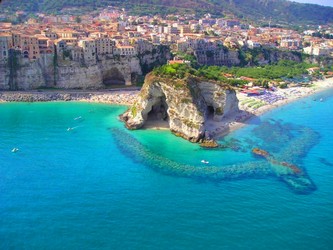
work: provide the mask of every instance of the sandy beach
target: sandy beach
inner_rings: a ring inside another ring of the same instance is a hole
[[[139,92],[139,91],[134,89],[134,90],[95,91],[77,91],[73,90],[45,91],[4,91],[0,92],[0,102],[36,102],[59,101],[74,101],[81,102],[100,103],[120,105],[124,105],[128,106],[133,105]]]
[[[314,82],[308,87],[291,87],[284,89],[276,89],[276,91],[266,94],[277,97],[274,102],[270,103],[263,100],[265,97],[260,99],[257,97],[249,97],[245,94],[240,92],[236,93],[239,100],[239,107],[240,111],[238,113],[226,118],[224,121],[220,122],[212,121],[208,121],[206,128],[209,130],[212,137],[221,137],[246,125],[246,121],[251,118],[255,116],[259,116],[278,107],[282,106],[297,100],[325,90],[333,87],[333,78],[326,79]],[[256,106],[261,106],[257,108]]]
[[[291,87],[284,89],[277,89],[274,91],[270,91],[261,96],[253,97],[248,97],[245,93],[238,92],[237,96],[239,100],[239,112],[225,118],[220,122],[208,120],[205,125],[205,129],[210,132],[210,136],[214,138],[223,136],[246,125],[246,121],[252,117],[257,116],[276,108],[294,101],[333,87],[333,78],[313,82],[309,87]],[[139,90],[134,89],[132,90],[94,91],[77,91],[73,90],[47,91],[6,91],[0,92],[0,102],[34,102],[57,101],[72,101],[98,103],[102,103],[128,106],[133,105],[136,100]],[[168,125],[163,122],[155,121],[151,121],[144,126],[145,129],[167,129]]]

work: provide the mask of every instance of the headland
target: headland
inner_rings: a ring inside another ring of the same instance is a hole
[[[232,110],[229,114],[219,121],[212,119],[206,121],[205,128],[208,132],[210,137],[215,138],[225,135],[246,125],[246,121],[252,117],[259,116],[276,108],[285,105],[294,101],[328,89],[333,87],[333,78],[325,78],[327,79],[315,81],[311,84],[305,87],[291,87],[283,89],[277,88],[272,91],[268,91],[262,95],[258,96],[249,96],[244,92],[238,90],[235,92],[238,100],[239,109]],[[100,90],[92,91],[68,90],[42,90],[20,91],[0,91],[0,103],[9,102],[38,102],[61,101],[87,102],[131,106],[137,102],[140,92],[138,88],[131,88],[127,89]],[[144,125],[143,129],[169,129],[169,124],[161,118],[155,117],[155,119],[151,119]]]
[[[235,79],[219,79],[210,73],[206,74],[184,65],[166,66],[157,69],[147,75],[145,82],[135,103],[121,117],[128,129],[155,128],[159,129],[164,128],[170,129],[174,134],[192,142],[198,142],[204,145],[217,137],[225,135],[232,131],[245,125],[249,118],[260,115],[275,108],[320,91],[333,87],[333,78],[322,78],[318,80],[312,77],[312,81],[274,85],[271,83],[266,86],[255,86],[248,84],[237,87],[233,86]],[[215,142],[212,146],[217,146]],[[207,144],[210,148],[211,143]]]

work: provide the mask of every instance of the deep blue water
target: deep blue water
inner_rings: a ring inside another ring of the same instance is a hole
[[[252,119],[249,125],[220,140],[225,149],[205,150],[174,136],[166,131],[126,131],[117,117],[126,107],[78,103],[9,103],[0,105],[0,249],[333,249],[333,90],[282,107],[259,118]],[[251,151],[255,146],[269,151],[277,160],[295,164],[302,172],[302,177],[311,182],[310,189],[295,188],[285,181],[299,176],[285,172],[285,167],[272,164],[263,159],[254,156]],[[206,165],[201,163],[202,158],[210,162]],[[19,149],[15,154],[10,151],[15,147]]]

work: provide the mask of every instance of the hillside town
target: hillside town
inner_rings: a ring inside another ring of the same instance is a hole
[[[16,24],[9,22],[0,22],[0,64],[5,64],[12,53],[16,52],[20,57],[30,61],[38,60],[45,55],[50,54],[69,61],[75,61],[85,65],[94,65],[99,60],[104,58],[125,57],[132,57],[153,50],[153,45],[168,45],[175,54],[192,54],[200,65],[223,65],[230,66],[240,64],[240,59],[236,49],[247,48],[251,49],[258,48],[274,48],[289,51],[296,51],[315,56],[331,56],[333,52],[333,39],[328,39],[333,37],[333,26],[320,26],[315,30],[307,30],[301,33],[293,30],[273,27],[256,27],[234,17],[226,18],[213,18],[208,14],[198,20],[192,15],[181,16],[177,15],[171,15],[164,18],[157,16],[130,16],[126,14],[125,10],[109,6],[100,12],[97,16],[88,14],[81,16],[68,14],[58,15],[51,15],[39,13],[30,18],[26,18],[24,22]],[[23,17],[28,14],[18,10],[16,17]],[[263,57],[258,64],[268,64]],[[322,36],[313,36],[319,32]],[[6,13],[2,13],[3,20]]]

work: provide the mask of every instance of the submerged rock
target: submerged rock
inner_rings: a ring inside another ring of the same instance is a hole
[[[159,77],[151,73],[146,78],[136,103],[123,114],[121,118],[125,123],[128,129],[141,129],[147,121],[157,120],[163,120],[168,122],[170,130],[175,134],[193,142],[198,142],[202,139],[212,139],[207,137],[205,131],[209,129],[207,123],[209,119],[220,121],[229,115],[239,111],[238,106],[238,101],[235,90],[228,85],[215,81],[203,79],[192,76],[187,76],[182,79]]]
[[[270,153],[262,149],[258,148],[254,148],[252,151],[253,154],[263,157],[271,163],[275,165],[283,167],[288,170],[288,174],[290,171],[290,173],[298,175],[302,175],[303,173],[303,172],[300,168],[293,164],[283,161],[279,161],[274,158]]]
[[[254,148],[252,151],[253,154],[264,157],[265,158],[266,158],[271,155],[266,151],[258,148]]]
[[[275,176],[279,180],[286,184],[290,189],[299,194],[308,194],[316,190],[316,186],[304,170],[301,175],[288,170],[285,166],[276,166],[273,162],[260,160],[250,161],[228,165],[218,166],[211,165],[197,166],[176,162],[160,155],[154,153],[129,134],[118,128],[111,128],[110,130],[120,150],[131,159],[141,163],[161,173],[179,177],[196,178],[213,181],[224,181],[241,179],[246,178],[262,178]],[[201,163],[208,164],[204,159]]]
[[[219,147],[219,144],[214,140],[204,140],[204,141],[200,143],[200,146],[204,148],[215,148]]]

